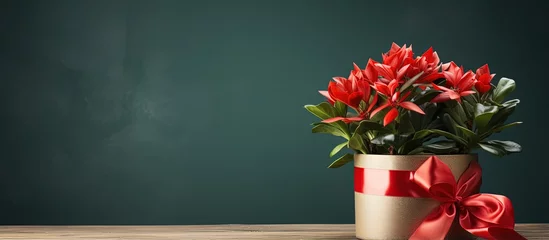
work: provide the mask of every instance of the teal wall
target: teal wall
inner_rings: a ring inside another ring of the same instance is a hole
[[[350,223],[354,222],[352,166],[327,170],[329,150],[340,140],[332,136],[311,134],[309,124],[316,120],[302,106],[324,100],[316,91],[325,88],[332,76],[347,75],[354,61],[363,66],[369,57],[379,58],[392,42],[412,44],[418,54],[432,45],[444,61],[453,60],[471,69],[488,62],[496,75],[516,79],[518,86],[512,97],[523,100],[512,120],[526,122],[521,126],[503,133],[500,138],[517,141],[524,146],[523,153],[502,158],[480,154],[485,176],[483,191],[505,194],[514,201],[517,222],[549,222],[548,175],[546,111],[548,49],[547,4],[530,1],[401,1],[160,1],[2,1],[0,11],[0,95],[1,101],[0,224],[203,224],[226,223]]]

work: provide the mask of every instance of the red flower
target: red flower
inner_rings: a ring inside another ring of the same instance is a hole
[[[372,85],[379,80],[379,75],[374,65],[378,63],[377,62],[370,58],[365,68],[362,73],[362,76],[363,74],[365,80]]]
[[[320,94],[327,98],[327,100],[332,106],[335,102],[335,100],[330,96],[329,92],[324,90],[321,90],[317,92],[321,93]]]
[[[393,42],[390,50],[386,53],[382,54],[383,64],[387,65],[394,69],[399,69],[408,64],[411,64],[413,61],[413,55],[412,46],[411,46],[407,48],[405,44],[401,47],[395,43]]]
[[[397,80],[398,83],[402,83],[404,82],[403,77],[410,66],[409,64],[405,65],[401,68],[399,69],[391,67],[391,66],[379,63],[375,63],[374,68],[378,73],[380,76],[378,83],[379,82],[386,84],[390,83],[393,80]]]
[[[398,82],[395,78],[387,85],[379,82],[374,85],[374,88],[381,94],[387,97],[387,101],[383,104],[371,112],[371,118],[375,115],[386,108],[391,107],[391,110],[385,115],[384,120],[384,126],[389,124],[398,116],[398,112],[397,107],[401,107],[409,110],[417,112],[421,114],[425,114],[415,103],[408,101],[403,101],[411,94],[411,90],[402,96],[400,96],[400,91],[396,91],[398,86]]]
[[[489,91],[491,87],[490,83],[493,78],[496,74],[490,74],[490,70],[489,69],[488,64],[486,64],[476,70],[476,75],[475,77],[477,81],[475,84],[475,88],[480,94],[484,94],[484,93]]]
[[[367,118],[369,113],[377,101],[377,93],[370,104],[371,89],[370,85],[365,80],[361,69],[355,64],[348,78],[338,77],[333,78],[334,81],[329,83],[328,91],[318,91],[327,98],[328,102],[333,105],[335,101],[339,101],[356,110],[360,115],[356,117],[338,117],[324,120],[323,122],[329,123],[341,120],[347,123],[355,121],[359,121]],[[368,109],[361,109],[360,106],[361,100],[366,103],[370,103]]]
[[[400,83],[405,82],[401,79],[407,72],[409,68],[411,63],[413,63],[413,54],[411,46],[407,49],[405,44],[401,47],[395,43],[393,43],[391,49],[386,53],[382,54],[383,61],[384,62],[380,63],[373,61],[370,62],[373,63],[373,67],[380,77],[377,80],[387,84],[391,81],[395,79]]]
[[[475,84],[474,73],[470,70],[464,73],[463,67],[458,67],[453,61],[448,64],[443,64],[443,74],[446,80],[447,87],[439,86],[432,84],[435,89],[443,91],[443,92],[435,97],[431,102],[443,102],[449,100],[456,100],[461,103],[461,97],[469,95],[475,93],[475,91],[471,90],[474,84]]]
[[[354,122],[357,121],[361,121],[368,118],[370,113],[377,102],[378,96],[378,95],[374,93],[375,94],[367,109],[355,108],[355,110],[359,113],[358,116],[352,117],[336,117],[323,120],[322,122],[326,123],[330,123],[335,122],[340,120],[346,123]],[[362,94],[365,96],[370,96],[371,89],[369,85],[365,85],[365,92]],[[364,102],[368,103],[368,100]]]
[[[334,82],[330,82],[328,88],[328,92],[332,99],[340,101],[353,108],[358,108],[360,102],[363,98],[363,94],[358,88],[358,83],[351,78],[333,77]]]
[[[333,105],[337,99],[338,100],[356,109],[359,105],[361,100],[365,97],[364,90],[368,87],[367,91],[368,98],[370,93],[369,86],[364,86],[368,83],[364,83],[366,74],[366,72],[361,69],[353,62],[354,68],[347,79],[342,77],[335,77],[332,79],[336,82],[330,82],[328,87],[328,91],[319,91],[319,93],[326,97],[329,103]]]
[[[346,123],[356,122],[357,121],[361,121],[368,118],[370,116],[368,116],[372,109],[375,105],[377,101],[379,95],[375,94],[373,99],[368,108],[365,110],[358,109],[359,115],[354,117],[336,117],[323,120],[322,122],[326,123],[330,123],[335,122],[340,120]]]
[[[428,83],[443,77],[444,75],[439,71],[441,66],[440,61],[438,54],[434,51],[432,47],[431,47],[420,56],[417,57],[412,64],[406,75],[408,78],[412,78],[421,72],[423,72],[422,76],[416,80],[416,83]]]

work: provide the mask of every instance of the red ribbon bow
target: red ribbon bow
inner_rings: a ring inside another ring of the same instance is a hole
[[[462,175],[457,183],[449,167],[434,155],[428,159],[417,169],[413,175],[413,180],[419,187],[428,192],[431,198],[441,201],[441,205],[430,213],[411,236],[410,240],[431,240],[444,239],[456,216],[459,210],[459,222],[463,229],[479,237],[489,240],[521,240],[526,239],[514,230],[514,214],[510,199],[502,195],[488,194],[478,194],[481,181],[481,169],[479,164],[475,161],[470,163],[469,167]]]

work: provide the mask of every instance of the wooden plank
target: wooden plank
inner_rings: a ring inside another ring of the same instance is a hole
[[[194,240],[225,239],[246,239],[291,240],[308,239],[312,240],[329,239],[354,239],[354,226],[347,224],[301,224],[297,225],[211,225],[177,226],[0,226],[0,239],[7,240],[23,239],[32,240],[58,239],[65,240],[93,239],[104,240],[119,240],[123,239],[142,240],[158,239],[175,240],[190,239]],[[528,239],[549,239],[549,224],[518,224],[516,228],[520,233]]]

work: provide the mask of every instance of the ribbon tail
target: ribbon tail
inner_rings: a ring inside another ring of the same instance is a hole
[[[490,240],[527,240],[527,239],[519,234],[519,233],[512,229],[507,228],[495,227],[489,227],[488,229],[488,233],[491,238],[487,238]]]
[[[455,205],[450,203],[444,203],[430,213],[413,233],[409,240],[444,240],[452,224],[455,217],[456,213]]]
[[[465,198],[461,201],[462,205],[466,210],[465,214],[460,216],[460,223],[461,227],[474,235],[489,240],[522,240],[526,239],[514,230],[514,224],[515,226],[513,209],[510,200],[504,196],[491,194],[476,194]]]

